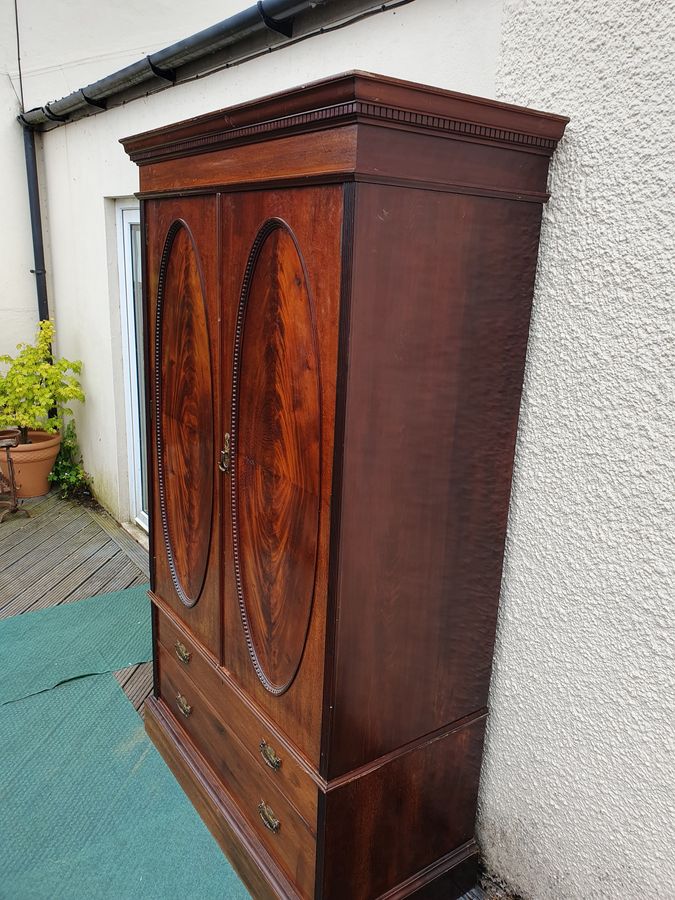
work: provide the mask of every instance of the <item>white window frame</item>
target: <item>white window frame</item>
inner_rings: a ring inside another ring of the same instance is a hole
[[[124,377],[124,388],[129,484],[130,519],[147,532],[149,528],[148,513],[143,507],[142,466],[146,466],[146,460],[142,459],[140,417],[146,413],[140,407],[138,390],[139,376],[144,377],[144,373],[138,371],[136,323],[134,313],[133,267],[130,225],[140,224],[140,208],[138,202],[123,200],[116,203],[118,259],[120,292],[121,336]]]

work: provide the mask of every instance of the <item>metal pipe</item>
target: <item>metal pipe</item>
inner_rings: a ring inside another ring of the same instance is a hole
[[[267,31],[277,36],[279,44],[287,40],[280,32],[288,35],[292,28],[292,18],[303,11],[337,2],[334,0],[264,0],[212,26],[156,52],[58,100],[25,112],[19,117],[23,125],[29,129],[53,128],[70,120],[114,104],[108,102],[116,95],[143,84],[155,82],[157,91],[175,78],[175,70],[186,64],[209,56],[256,34]]]
[[[49,318],[49,311],[44,253],[44,247],[35,144],[35,132],[29,128],[24,128],[23,132],[29,203],[35,268],[30,271],[35,274],[39,316],[41,321]]]

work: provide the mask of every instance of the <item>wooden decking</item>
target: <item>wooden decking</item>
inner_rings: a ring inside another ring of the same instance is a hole
[[[0,619],[146,583],[148,579],[148,560],[146,551],[106,513],[89,509],[79,504],[62,500],[54,492],[46,497],[24,502],[32,517],[16,515],[0,524]],[[137,710],[142,713],[142,705],[152,688],[152,667],[149,662],[114,673],[123,689]]]

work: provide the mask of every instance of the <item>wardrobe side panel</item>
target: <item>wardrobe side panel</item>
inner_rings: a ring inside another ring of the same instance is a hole
[[[540,204],[362,183],[357,190],[339,560],[336,665],[329,777],[339,775],[484,708],[487,703],[515,443],[541,216]]]
[[[474,877],[478,853],[473,837],[485,725],[485,715],[425,743],[329,790],[324,798],[325,842],[321,900],[366,900],[387,896],[405,897],[459,865],[467,858],[473,858]],[[447,900],[460,896],[476,882],[470,880],[459,893],[448,890],[437,895]]]

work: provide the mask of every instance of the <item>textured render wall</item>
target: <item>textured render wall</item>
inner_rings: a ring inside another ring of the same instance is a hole
[[[566,0],[506,0],[503,15],[503,39],[496,93],[501,98],[569,115],[573,119],[553,166],[550,203],[545,213],[513,489],[489,727],[481,791],[480,836],[489,864],[527,897],[555,900],[675,898],[675,515],[674,278],[675,4],[610,0],[593,4]]]
[[[46,206],[50,223],[53,289],[52,302],[58,333],[58,350],[65,356],[84,360],[83,381],[88,400],[78,415],[78,431],[87,469],[94,475],[97,494],[115,516],[125,518],[128,497],[124,474],[126,447],[124,408],[120,406],[121,391],[114,389],[122,377],[119,301],[115,273],[116,257],[115,234],[106,229],[106,198],[127,197],[138,189],[138,168],[129,161],[118,141],[120,137],[193,116],[353,68],[361,68],[479,94],[493,96],[500,35],[501,0],[450,0],[418,0],[410,5],[236,67],[45,133]],[[240,0],[239,9],[249,5],[248,0]]]

